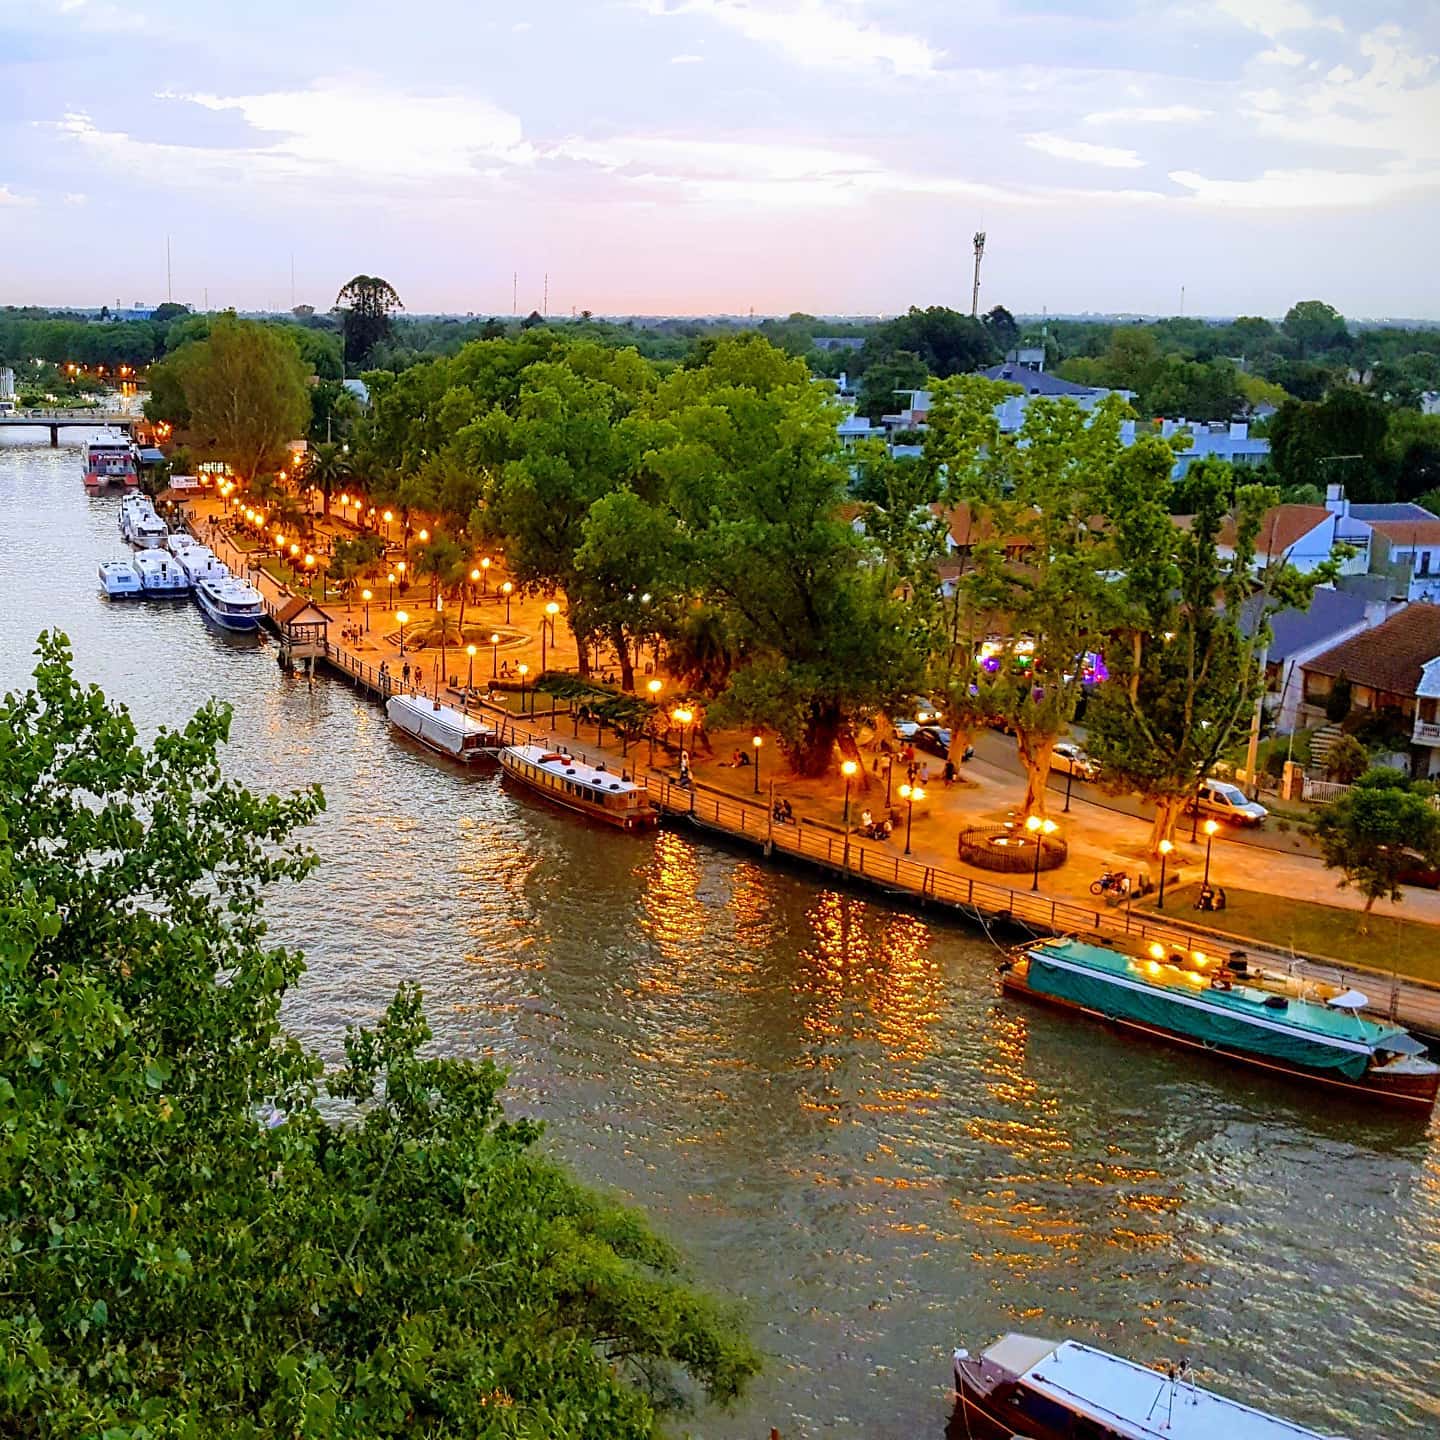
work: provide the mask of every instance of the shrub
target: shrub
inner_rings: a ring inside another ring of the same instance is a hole
[[[1352,691],[1350,681],[1343,673],[1336,677],[1326,701],[1325,710],[1327,721],[1334,724],[1342,723],[1350,713],[1352,702]]]
[[[1369,756],[1364,746],[1353,735],[1343,735],[1333,746],[1327,756],[1325,770],[1327,778],[1346,784],[1352,784],[1365,772],[1369,764]]]

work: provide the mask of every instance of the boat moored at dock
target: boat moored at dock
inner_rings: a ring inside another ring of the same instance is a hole
[[[116,432],[106,431],[84,446],[83,482],[87,490],[94,491],[116,484],[131,486],[137,485],[139,479],[135,448],[128,438]]]
[[[438,753],[465,763],[492,757],[499,744],[499,736],[495,730],[461,710],[423,695],[398,693],[386,700],[386,714],[392,725]]]
[[[184,572],[192,585],[198,585],[203,579],[220,580],[230,575],[229,567],[218,558],[210,548],[199,544],[191,544],[174,553],[176,562]]]
[[[1085,1440],[1338,1440],[1195,1385],[1186,1363],[1158,1370],[1074,1341],[1061,1342],[1014,1333],[1006,1335],[975,1357],[960,1348],[953,1353],[954,1384],[966,1434],[978,1439]]]
[[[194,593],[198,604],[207,617],[222,628],[239,632],[257,631],[264,614],[263,596],[246,581],[228,574],[219,576],[205,575],[195,582]]]
[[[1233,960],[1154,944],[1146,957],[1075,939],[1046,939],[1017,947],[1001,970],[1004,990],[1081,1012],[1143,1033],[1279,1073],[1305,1078],[1355,1095],[1426,1110],[1434,1106],[1440,1087],[1440,1066],[1428,1058],[1426,1046],[1402,1028],[1360,1016],[1368,998],[1357,991],[1321,990],[1329,998],[1315,999],[1251,973],[1241,957]]]
[[[504,773],[558,805],[624,830],[638,830],[658,823],[659,814],[643,786],[600,765],[591,767],[562,750],[550,750],[536,744],[503,747],[497,754]]]
[[[137,552],[133,564],[146,594],[157,595],[182,595],[188,592],[190,585],[189,579],[173,557],[164,551],[147,549]]]
[[[165,547],[169,535],[168,526],[146,501],[138,505],[127,505],[122,508],[120,519],[121,532],[125,539],[139,549],[156,549]]]
[[[101,592],[111,599],[118,599],[141,595],[143,591],[142,579],[129,559],[101,563],[98,570]]]

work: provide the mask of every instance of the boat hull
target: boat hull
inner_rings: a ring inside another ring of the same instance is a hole
[[[1101,1010],[1070,999],[1033,989],[1019,969],[1013,968],[1002,973],[1002,990],[1052,1007],[1082,1014],[1110,1025],[1166,1043],[1218,1056],[1234,1062],[1316,1084],[1361,1098],[1407,1108],[1427,1111],[1435,1105],[1440,1085],[1440,1076],[1386,1075],[1370,1072],[1355,1080],[1336,1072],[1319,1070],[1251,1053],[1230,1045],[1201,1041],[1142,1021]]]
[[[221,628],[238,633],[248,633],[258,631],[263,617],[263,613],[247,614],[238,614],[219,610],[209,602],[202,589],[197,587],[194,592],[197,603],[208,620]]]
[[[642,831],[658,824],[659,814],[652,808],[616,812],[610,811],[534,781],[522,768],[519,762],[502,749],[497,758],[505,776],[533,794],[558,807],[628,832]]]

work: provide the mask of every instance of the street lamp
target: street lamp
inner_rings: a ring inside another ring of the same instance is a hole
[[[389,605],[393,609],[394,593],[394,588],[396,581],[396,574],[391,570],[387,575],[387,579],[389,587]]]
[[[482,571],[482,593],[488,593],[488,571],[492,563],[491,558],[487,556],[482,558],[480,562],[480,566]]]
[[[395,568],[399,578],[399,582],[403,591],[407,567],[407,562],[403,559],[396,562]]]
[[[477,652],[477,646],[471,643],[465,647],[468,658],[467,702],[471,691],[473,692],[474,659]]]
[[[763,737],[756,733],[752,738],[752,746],[754,750],[754,793],[758,796],[760,788],[760,765],[761,751],[763,744]]]
[[[469,577],[472,585],[478,585],[482,578],[481,571],[477,568],[472,568]]]
[[[490,641],[492,648],[492,678],[498,678],[498,647],[501,636],[497,633],[492,633],[490,637]]]
[[[911,851],[911,833],[913,817],[913,804],[916,799],[925,799],[925,792],[923,788],[904,783],[899,788],[899,796],[907,802],[906,841],[903,854],[909,855]]]
[[[1213,839],[1219,828],[1218,823],[1213,819],[1207,819],[1204,828],[1207,838],[1204,874],[1202,885],[1202,892],[1208,887],[1210,870],[1211,854]]]
[[[400,656],[403,658],[405,654],[405,627],[408,623],[409,617],[407,613],[403,609],[396,612],[396,618],[400,626]]]
[[[387,509],[383,513],[382,518],[386,527],[386,539],[389,540],[390,536],[390,526],[393,520],[393,512]]]
[[[1054,833],[1058,827],[1055,821],[1031,814],[1025,821],[1026,830],[1030,832],[1035,849],[1032,891],[1038,891],[1038,879],[1044,838]]]
[[[693,712],[687,708],[679,708],[672,712],[672,717],[681,730],[681,747],[682,753],[688,752],[686,729],[693,719]]]
[[[522,715],[527,714],[526,703],[526,679],[529,669],[528,664],[522,662],[517,665],[517,672],[519,675],[521,683],[521,705]]]
[[[553,643],[554,637],[554,619],[559,610],[558,602],[552,601],[545,606],[545,614],[549,619],[550,638]],[[542,660],[541,671],[544,672],[546,668],[546,620],[542,616],[541,627],[542,651]]]
[[[1159,842],[1158,848],[1161,856],[1161,872],[1157,908],[1163,910],[1166,884],[1166,878],[1168,857],[1175,847],[1168,839],[1164,839]]]
[[[315,570],[315,556],[311,553],[307,552],[304,557],[304,563],[307,570],[311,572],[312,576],[312,596],[314,596],[318,587],[319,572]]]
[[[511,581],[507,580],[502,584],[501,589],[505,597],[506,613],[506,623],[509,624],[511,619],[511,595],[513,586]]]
[[[649,729],[649,763],[653,768],[654,760],[654,747],[658,696],[663,684],[658,678],[653,678],[647,682],[647,687],[653,706],[657,707],[651,714]],[[544,623],[542,619],[542,634],[543,636]]]
[[[365,629],[368,633],[370,626],[369,607],[370,603],[373,598],[373,592],[368,588],[362,589],[362,599],[364,603]]]
[[[851,782],[858,769],[856,762],[847,759],[841,764],[842,773],[845,779],[844,804],[842,823],[848,827],[849,815],[850,792]]]

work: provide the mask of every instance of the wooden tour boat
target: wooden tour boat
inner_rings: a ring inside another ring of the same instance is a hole
[[[1012,1332],[973,1358],[964,1348],[954,1351],[954,1384],[966,1435],[978,1440],[1220,1440],[1328,1440],[1319,1433],[1196,1386],[1186,1365],[1157,1370],[1073,1341],[1058,1342]]]
[[[1080,1012],[1159,1038],[1269,1070],[1303,1078],[1364,1097],[1426,1110],[1434,1106],[1440,1089],[1440,1066],[1428,1058],[1426,1046],[1401,1028],[1360,1016],[1368,998],[1359,991],[1317,987],[1322,998],[1310,998],[1300,986],[1251,971],[1241,958],[1226,960],[1196,951],[1184,952],[1154,944],[1146,958],[1069,937],[1028,943],[1016,948],[1001,968],[1005,991]]]
[[[555,803],[621,829],[636,830],[658,823],[659,815],[644,786],[600,766],[585,765],[563,750],[549,750],[539,745],[518,745],[502,748],[497,755],[504,773]]]

